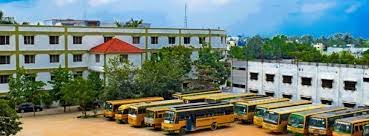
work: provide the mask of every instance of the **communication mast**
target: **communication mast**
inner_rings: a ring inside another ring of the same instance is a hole
[[[184,18],[184,27],[187,28],[188,27],[188,23],[187,10],[187,1],[185,4],[185,11],[184,15],[185,13]]]

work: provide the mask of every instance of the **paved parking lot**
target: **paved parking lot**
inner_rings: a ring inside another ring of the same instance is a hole
[[[23,130],[17,135],[22,136],[117,136],[121,135],[128,136],[161,136],[166,134],[162,132],[148,128],[134,128],[126,124],[118,124],[113,121],[108,121],[101,117],[97,118],[81,119],[75,118],[82,113],[78,112],[74,112],[72,113],[66,113],[50,115],[46,114],[38,113],[38,116],[34,117],[27,114],[20,120],[24,123],[23,126]],[[203,130],[190,133],[187,135],[196,136],[261,136],[274,135],[269,133],[264,130],[256,127],[252,125],[248,125],[235,123],[229,127],[221,128],[215,131],[207,130]]]

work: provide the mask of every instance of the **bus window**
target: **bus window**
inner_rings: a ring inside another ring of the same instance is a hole
[[[351,134],[352,126],[350,124],[346,123],[336,123],[335,126],[335,131],[343,133]]]

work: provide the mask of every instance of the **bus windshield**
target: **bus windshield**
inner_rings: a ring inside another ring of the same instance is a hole
[[[264,121],[267,122],[274,124],[278,124],[279,116],[279,114],[277,113],[273,113],[267,112],[264,117]]]
[[[335,127],[335,131],[338,132],[350,134],[352,129],[351,124],[347,123],[340,122],[336,122]]]
[[[289,119],[288,121],[288,125],[299,128],[303,128],[304,126],[304,117],[300,115],[292,114],[291,114]]]
[[[257,107],[256,109],[255,116],[262,117],[265,115],[266,109],[264,108]]]
[[[146,117],[150,118],[154,118],[154,112],[152,111],[146,111]]]
[[[369,125],[368,125],[364,126],[363,136],[364,135],[365,136],[369,135]]]
[[[171,111],[167,111],[164,115],[164,122],[166,123],[173,124],[174,122],[175,117],[175,113]]]
[[[113,111],[113,105],[110,103],[105,103],[104,107],[105,107],[106,110]]]
[[[235,113],[240,114],[245,114],[246,112],[246,106],[237,104],[236,106],[235,104]]]
[[[129,109],[129,113],[130,115],[134,115],[138,114],[137,110],[133,109]]]
[[[326,127],[326,119],[320,118],[310,118],[309,121],[309,126],[320,128],[322,128],[322,129]]]

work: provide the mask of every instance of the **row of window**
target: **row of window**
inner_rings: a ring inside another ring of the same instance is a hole
[[[6,84],[8,83],[11,76],[12,75],[0,75],[0,84]],[[74,72],[73,75],[74,78],[78,77],[82,77],[83,73],[83,71],[76,71],[78,72]],[[28,74],[30,75],[26,75],[28,79],[29,78],[31,80],[35,81],[36,79],[36,75],[34,74]],[[51,74],[50,77],[51,80],[54,80],[55,76]]]
[[[24,55],[24,63],[27,64],[34,64],[35,62],[35,55]],[[59,63],[60,59],[60,55],[49,55],[49,62],[52,63]],[[10,56],[0,56],[0,65],[3,64],[10,64]],[[82,62],[83,56],[82,58],[82,54],[73,54],[73,62]],[[97,60],[95,61],[99,61],[101,60]]]
[[[29,45],[34,45],[35,43],[34,38],[35,40],[35,36],[24,36],[24,44]],[[9,45],[9,36],[0,36],[0,45]],[[59,44],[59,36],[49,36],[49,44]],[[82,36],[73,36],[73,44],[82,44]],[[132,43],[135,44],[140,44],[140,37],[136,36],[133,36],[132,39]],[[176,37],[168,37],[168,44],[176,44]],[[151,44],[158,44],[158,37],[153,36],[152,38],[151,36]],[[184,44],[191,44],[191,37],[184,37]],[[199,44],[203,44],[206,42],[205,37],[199,37]],[[105,36],[104,38],[104,42],[106,42],[113,38],[114,37],[109,36]],[[221,37],[221,41],[223,44],[224,39],[225,38]]]

